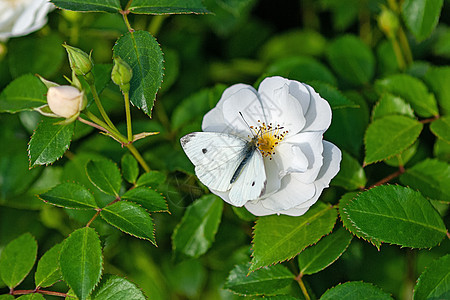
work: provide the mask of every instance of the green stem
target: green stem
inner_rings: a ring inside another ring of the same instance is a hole
[[[160,30],[162,26],[163,21],[169,16],[167,15],[157,15],[152,17],[151,22],[149,26],[148,31],[155,37],[156,37]]]
[[[298,283],[306,300],[311,300],[311,299],[305,285],[304,284],[302,280],[302,273],[300,273],[295,279]]]
[[[128,142],[130,142],[133,140],[132,125],[131,120],[130,103],[129,96],[129,92],[124,92],[123,95],[124,95],[125,109],[126,114],[127,132]]]
[[[105,121],[108,125],[110,127],[117,131],[119,131],[117,129],[112,122],[104,109],[102,105],[95,86],[94,84],[89,84],[91,91],[92,94],[97,107],[98,107],[100,113]]]
[[[126,144],[126,146],[128,149],[133,155],[140,164],[145,171],[145,172],[149,172],[150,170],[149,166],[147,164],[141,155],[133,144]]]
[[[403,27],[400,27],[398,33],[398,34],[400,45],[403,51],[406,62],[407,66],[408,65],[412,64],[413,60],[413,58],[410,46],[404,30]]]
[[[402,50],[396,37],[394,37],[390,39],[392,44],[397,61],[398,65],[400,70],[405,70],[406,66],[405,58],[404,58]]]
[[[120,142],[125,143],[129,142],[120,134],[120,132],[116,129],[112,128],[107,124],[100,119],[91,112],[87,111],[84,113],[93,121],[97,124],[104,128],[107,133],[112,134],[110,135],[118,139],[122,136],[123,137],[123,141]]]
[[[121,14],[122,12],[123,19],[126,25],[129,32],[133,32],[134,30],[131,26],[128,19],[127,14],[128,16],[129,11],[122,11]]]

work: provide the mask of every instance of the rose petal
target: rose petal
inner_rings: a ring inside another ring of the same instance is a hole
[[[310,97],[310,104],[308,109],[305,114],[306,124],[303,129],[303,132],[308,131],[323,131],[327,130],[331,123],[332,113],[331,108],[328,102],[321,97],[312,87],[306,84],[301,84],[308,90]]]
[[[266,174],[267,183],[266,186],[266,190],[264,194],[264,197],[268,196],[278,191],[281,185],[281,178],[279,174],[279,167],[275,160],[270,160],[268,157],[264,158],[264,162]]]
[[[309,164],[308,159],[302,151],[301,147],[297,144],[285,143],[280,143],[276,148],[275,154],[273,155],[273,159],[277,164],[279,171],[278,173],[280,177],[284,177],[287,173],[296,172],[305,172]]]

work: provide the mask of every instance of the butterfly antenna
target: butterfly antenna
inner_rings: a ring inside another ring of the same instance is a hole
[[[252,129],[253,129],[248,123],[245,119],[242,113],[239,111],[239,113],[243,120],[246,124],[250,130],[250,131],[255,138],[255,134],[254,134]],[[258,133],[256,136],[258,136],[259,132]]]

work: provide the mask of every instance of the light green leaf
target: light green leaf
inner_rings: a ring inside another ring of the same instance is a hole
[[[120,57],[129,64],[133,71],[133,76],[130,82],[130,99],[133,105],[143,110],[147,115],[151,116],[151,112],[154,104],[156,94],[161,85],[163,78],[163,54],[159,45],[154,37],[149,33],[145,31],[129,32],[119,38],[113,49],[115,55]]]
[[[136,183],[136,187],[143,186],[151,186],[156,187],[161,184],[165,182],[167,176],[163,173],[158,171],[149,171],[149,172],[142,174],[138,179]]]
[[[434,66],[429,68],[423,79],[435,94],[439,105],[442,109],[444,114],[450,114],[450,89],[446,88],[450,85],[450,67],[448,66],[436,67]],[[450,41],[450,30],[449,32],[449,38],[447,38],[447,41]]]
[[[375,59],[371,50],[362,40],[355,36],[349,35],[341,36],[331,43],[327,49],[327,58],[334,71],[341,77],[347,81],[355,85],[362,85],[368,83],[373,77],[375,69]]]
[[[205,253],[209,249],[213,242],[221,219],[223,207],[223,201],[214,195],[206,195],[197,200],[187,208],[181,221],[174,230],[172,237],[172,246],[174,251],[179,252],[191,257],[198,257]]]
[[[348,231],[343,228],[339,228],[338,230],[322,238],[318,243],[307,248],[298,255],[298,261],[301,274],[307,274],[307,275],[316,273],[326,268],[339,258],[345,251],[350,244],[353,237]]]
[[[414,113],[410,105],[401,98],[388,93],[384,93],[380,99],[374,107],[372,113],[372,120],[374,121],[383,117],[391,115],[402,115],[414,118]]]
[[[120,171],[116,164],[110,160],[104,159],[100,160],[92,160],[87,163],[86,167],[86,171],[90,181],[99,189],[105,193],[118,197],[122,181]]]
[[[419,42],[430,36],[432,32],[438,23],[438,22],[444,0],[405,0],[402,4],[402,16],[408,28],[414,35]]]
[[[320,298],[320,300],[333,300],[337,299],[342,300],[393,300],[393,298],[387,293],[369,283],[361,282],[346,282],[346,283],[338,285],[326,291]]]
[[[400,179],[402,183],[412,188],[420,191],[423,195],[432,199],[450,202],[450,164],[434,159],[427,159],[411,167],[405,173],[401,175]]]
[[[125,180],[131,183],[136,183],[136,180],[139,174],[139,168],[138,164],[136,160],[130,153],[126,153],[123,157],[122,155],[121,164],[121,166],[122,174]]]
[[[31,110],[34,108],[47,104],[46,96],[47,89],[43,83],[35,76],[30,74],[26,74],[12,81],[0,94],[0,112],[5,112],[14,113],[27,110]]]
[[[37,165],[47,165],[53,163],[63,155],[70,145],[74,130],[74,123],[63,125],[54,124],[56,119],[48,118],[43,118],[33,134],[29,143],[28,154],[31,168]]]
[[[86,299],[99,281],[102,270],[102,251],[99,238],[95,230],[89,227],[83,227],[73,232],[63,243],[60,255],[60,268],[64,279],[73,290],[78,298],[82,300]]]
[[[329,233],[334,226],[338,212],[332,207],[321,202],[318,202],[303,215],[298,217],[294,217],[283,215],[276,215],[261,217],[256,221],[253,234],[253,257],[250,271],[286,260],[291,259],[308,246],[317,242],[323,236]]]
[[[358,108],[359,106],[349,99],[338,90],[334,87],[328,84],[317,81],[308,82],[321,97],[327,100],[333,110],[344,108]]]
[[[293,282],[294,276],[287,268],[281,265],[277,265],[268,267],[264,267],[249,274],[249,264],[245,262],[244,264],[236,265],[230,273],[224,286],[225,289],[228,289],[237,294],[247,296],[267,295],[273,293],[278,290],[286,287]]]
[[[450,255],[448,254],[431,263],[420,276],[414,289],[414,300],[439,299],[450,299]]]
[[[118,13],[121,9],[120,0],[51,0],[58,8],[76,11],[91,12],[101,12]]]
[[[340,170],[336,177],[331,181],[331,185],[340,186],[348,190],[355,190],[365,186],[367,181],[366,176],[364,170],[357,160],[344,151],[342,151],[342,160],[340,166]]]
[[[62,275],[60,270],[59,261],[60,252],[63,244],[56,244],[44,254],[41,258],[38,263],[37,268],[35,275],[35,281],[36,287],[48,287],[52,285],[61,279]]]
[[[415,142],[422,130],[423,124],[413,119],[403,116],[398,115],[396,116],[388,116],[378,119],[369,125],[366,131],[364,140],[365,144],[365,164],[369,164],[387,159],[393,156],[401,153]]]
[[[33,294],[29,294],[18,297],[17,300],[45,300],[44,296],[42,294],[36,293],[31,293]]]
[[[93,195],[83,186],[75,183],[62,183],[53,188],[47,192],[46,192],[37,196],[45,202],[58,206],[67,208],[86,209],[95,209],[98,207],[96,203]]]
[[[210,13],[203,5],[201,0],[133,0],[129,9],[132,13],[143,14],[153,14],[157,15],[162,14],[176,14],[199,13]]]
[[[136,203],[140,205],[147,210],[151,212],[168,212],[168,206],[166,202],[164,197],[159,193],[152,189],[144,186],[138,187],[129,190],[121,196],[121,199],[131,201]]]
[[[384,160],[384,163],[390,166],[396,167],[403,166],[410,160],[412,159],[412,158],[417,152],[419,145],[419,140],[416,140],[416,142],[401,153],[396,155],[395,156],[388,159]]]
[[[31,270],[35,262],[37,254],[37,242],[31,234],[25,233],[7,244],[5,248],[2,250],[0,258],[0,273],[2,281],[11,289],[20,284]]]
[[[430,128],[433,133],[439,138],[447,142],[448,143],[450,143],[450,116],[444,116],[431,123]]]
[[[398,186],[385,185],[376,187],[361,193],[353,199],[349,198],[342,198],[339,205],[340,215],[346,215],[342,217],[344,224],[352,233],[369,241],[378,247],[382,242],[399,245],[404,247],[421,248],[431,248],[440,242],[446,233],[446,228],[439,214],[430,203],[430,202],[419,193],[409,188]],[[352,224],[349,227],[349,220]]]
[[[376,81],[375,86],[376,90],[380,93],[387,92],[400,97],[409,103],[417,114],[422,117],[431,117],[439,114],[438,113],[437,103],[433,94],[429,93],[427,88],[423,82],[416,78],[406,74],[396,74]]]
[[[106,275],[102,280],[98,288],[94,291],[93,295],[93,299],[98,300],[120,300],[124,299],[129,300],[145,300],[146,298],[143,293],[136,285],[129,281],[125,279],[118,276],[112,275]]]
[[[8,294],[2,294],[4,295],[0,295],[0,300],[14,300],[17,299],[13,296]]]
[[[148,240],[156,245],[154,234],[154,228],[153,221],[148,212],[143,208],[137,204],[126,201],[119,201],[102,209],[101,214],[100,214],[103,219],[120,230],[126,233],[139,238]]]

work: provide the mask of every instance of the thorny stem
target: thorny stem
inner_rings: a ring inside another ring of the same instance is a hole
[[[41,290],[38,288],[34,289],[36,290],[12,290],[10,291],[10,295],[23,295],[36,293],[49,295],[63,297],[74,297],[64,293],[52,291]]]
[[[130,142],[133,140],[132,127],[131,118],[130,105],[129,92],[125,92],[123,93],[124,97],[125,107],[126,116],[127,130],[127,134],[128,142]]]
[[[97,209],[97,211],[94,215],[89,221],[86,225],[86,227],[89,227],[91,223],[95,220],[100,213],[101,211],[101,209]]]
[[[107,114],[102,105],[97,92],[96,88],[94,84],[90,84],[90,86],[91,92],[94,98],[94,100],[103,118],[108,125],[110,127],[117,131],[116,127],[114,125]]]
[[[309,295],[305,285],[304,284],[302,280],[302,273],[299,274],[299,275],[295,277],[295,279],[298,283],[306,300],[311,300],[310,296]]]
[[[418,121],[423,124],[424,124],[432,122],[438,119],[439,119],[440,116],[434,116],[434,117]]]
[[[370,189],[388,182],[393,179],[399,176],[405,172],[405,170],[403,166],[399,166],[399,170],[387,176],[374,184],[367,189]]]

